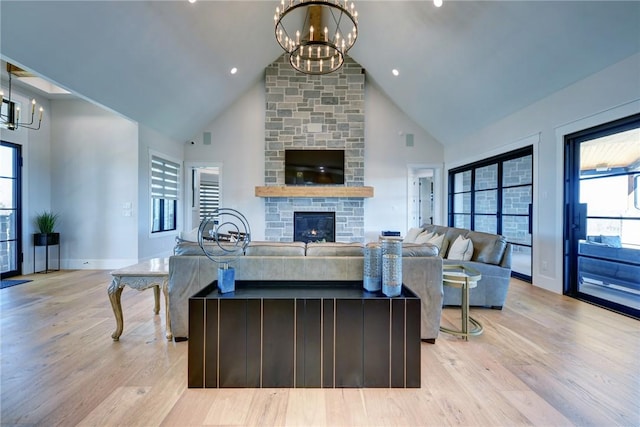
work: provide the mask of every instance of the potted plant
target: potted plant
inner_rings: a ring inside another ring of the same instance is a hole
[[[55,226],[58,219],[58,215],[47,211],[45,211],[36,215],[36,224],[39,230],[39,233],[34,233],[34,246],[56,245],[59,244],[59,233],[55,232]]]

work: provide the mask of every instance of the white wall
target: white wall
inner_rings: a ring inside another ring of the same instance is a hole
[[[365,92],[365,185],[374,186],[375,197],[365,201],[365,240],[376,240],[382,229],[407,230],[407,193],[408,165],[413,163],[442,164],[444,160],[444,150],[441,144],[411,120],[377,88],[367,82]],[[185,143],[185,162],[222,163],[222,206],[237,209],[246,215],[250,224],[254,240],[264,239],[265,220],[263,200],[254,196],[256,186],[264,185],[264,117],[265,111],[264,82],[258,82],[223,114],[202,131],[212,133],[212,145],[203,145],[202,132],[192,138],[195,144]],[[397,135],[400,131],[414,134],[414,147],[405,147],[405,135]]]
[[[152,151],[166,159],[176,161],[184,170],[183,157],[183,145],[179,142],[172,139],[144,126],[139,125],[139,133],[138,172],[137,176],[138,188],[138,196],[136,214],[138,221],[138,256],[140,260],[144,260],[156,257],[162,257],[171,255],[175,242],[175,238],[181,228],[181,224],[184,222],[182,205],[186,200],[186,195],[183,191],[179,198],[178,215],[178,231],[174,232],[158,233],[151,235],[150,192],[150,152]]]
[[[260,81],[254,85],[221,115],[190,140],[195,143],[186,142],[184,150],[185,162],[195,162],[200,165],[210,163],[221,167],[221,207],[236,209],[246,216],[250,226],[253,240],[263,240],[265,225],[264,200],[255,196],[255,187],[264,185],[265,96],[264,82]],[[203,132],[211,132],[211,145],[203,145]]]
[[[446,147],[445,152],[446,169],[468,163],[510,150],[532,139],[540,141],[535,145],[537,152],[534,156],[534,198],[533,241],[534,249],[533,272],[533,284],[561,294],[563,287],[563,144],[563,135],[623,117],[640,111],[640,54],[636,54],[606,69],[568,87],[518,112],[503,119],[468,137],[458,144]]]
[[[113,269],[136,263],[138,259],[138,227],[136,215],[124,216],[122,207],[126,203],[135,203],[138,199],[138,124],[82,100],[53,100],[51,106],[51,209],[60,215],[62,268],[69,269],[87,268],[92,269]]]
[[[421,164],[442,165],[444,160],[444,148],[436,139],[409,118],[383,93],[372,82],[367,82],[365,89],[365,185],[374,186],[374,197],[365,200],[365,241],[376,241],[382,230],[395,230],[404,233],[408,230],[408,193],[409,165]],[[414,147],[406,147],[406,134],[414,134]]]

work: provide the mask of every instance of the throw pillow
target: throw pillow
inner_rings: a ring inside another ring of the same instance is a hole
[[[404,239],[404,242],[410,243],[414,243],[419,234],[421,234],[423,230],[422,228],[410,228],[407,233]]]
[[[180,239],[187,241],[194,242],[198,242],[198,228],[195,228],[190,231],[186,232],[181,232],[180,235]]]
[[[473,254],[473,244],[472,240],[459,235],[455,240],[449,249],[447,256],[447,259],[454,260],[459,260],[466,261],[470,260]]]
[[[435,234],[425,243],[428,243],[438,247],[439,251],[440,254],[442,252],[441,251],[445,237],[445,235],[443,234]]]
[[[434,233],[425,231],[420,234],[415,238],[414,243],[421,244],[427,243],[434,235]]]

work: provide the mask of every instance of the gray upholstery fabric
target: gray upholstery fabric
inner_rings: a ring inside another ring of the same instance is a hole
[[[472,240],[474,247],[474,253],[470,261],[448,260],[445,253],[443,264],[467,265],[482,273],[482,278],[478,283],[477,287],[470,290],[470,305],[474,306],[495,307],[503,307],[506,299],[511,273],[511,257],[512,247],[503,236],[493,234],[437,225],[424,225],[423,227],[427,230],[445,234],[451,244],[459,234]],[[444,286],[444,305],[460,305],[461,301],[460,289]]]
[[[363,244],[359,243],[328,242],[326,243],[310,243],[312,242],[306,244],[306,256],[363,256]]]
[[[246,256],[237,257],[230,265],[236,269],[236,280],[362,280],[364,259],[362,256],[251,256],[248,252]],[[217,279],[217,264],[203,256],[182,255],[169,257],[169,280],[168,287],[171,324],[174,337],[180,338],[188,336],[188,298]],[[406,286],[413,290],[421,299],[422,308],[421,321],[421,335],[423,339],[437,339],[443,301],[442,278],[442,258],[434,256],[403,257],[403,280]]]
[[[256,256],[305,256],[306,243],[302,242],[281,242],[251,241],[245,251],[245,255]]]
[[[506,299],[510,278],[510,268],[505,268],[497,265],[482,263],[473,261],[445,260],[442,263],[450,265],[468,265],[481,273],[482,279],[478,282],[477,287],[470,289],[469,298],[469,302],[470,306],[490,307],[503,307]],[[450,305],[459,306],[461,302],[461,293],[460,289],[444,286],[444,305]]]
[[[497,265],[500,265],[506,249],[506,240],[503,236],[493,235],[486,233],[470,231],[466,236],[472,240],[474,247],[474,253],[472,257],[472,261]]]
[[[174,247],[174,255],[204,255],[202,249],[197,242],[181,241]],[[204,246],[209,253],[215,256],[221,256],[228,255],[230,250],[233,252],[239,249],[234,243],[221,243],[218,245],[217,243],[205,242]]]
[[[437,246],[427,243],[423,244],[407,243],[402,243],[402,256],[407,257],[432,256],[438,256],[439,250]]]

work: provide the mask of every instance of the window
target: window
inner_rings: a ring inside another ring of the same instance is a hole
[[[154,233],[177,230],[178,193],[180,169],[180,165],[152,154],[151,159],[151,215],[151,232]]]
[[[453,169],[449,171],[449,216],[448,225],[456,227],[503,235],[512,246],[512,276],[531,282],[532,235],[531,222],[532,217],[533,173],[533,146],[528,146],[520,149]]]
[[[213,216],[215,211],[219,208],[219,183],[217,180],[217,175],[215,181],[209,181],[205,180],[203,175],[201,178],[199,189],[200,217],[200,221],[202,221]]]

